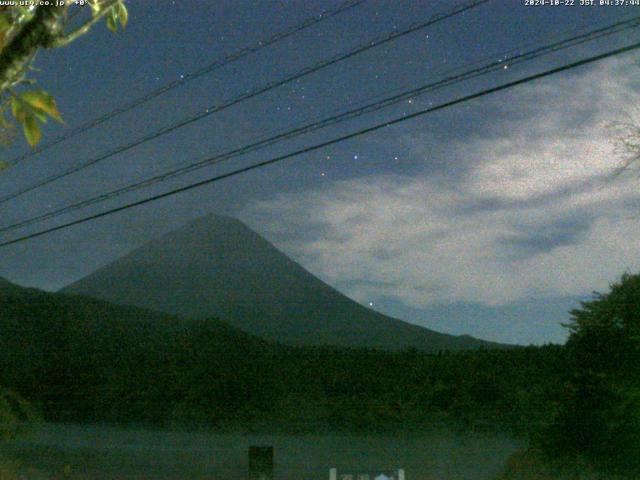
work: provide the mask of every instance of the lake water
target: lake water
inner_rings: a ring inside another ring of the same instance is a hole
[[[28,479],[53,478],[90,479],[246,479],[248,470],[248,450],[250,445],[272,445],[275,453],[275,479],[316,480],[329,479],[329,467],[337,467],[339,471],[406,469],[406,480],[477,480],[490,479],[498,473],[509,455],[522,445],[518,441],[496,435],[435,433],[400,436],[327,434],[313,435],[251,435],[174,431],[159,431],[129,428],[68,425],[43,425],[34,429],[29,437],[3,446],[4,455],[14,458],[22,468],[29,469]],[[71,466],[67,476],[63,476],[65,465]]]

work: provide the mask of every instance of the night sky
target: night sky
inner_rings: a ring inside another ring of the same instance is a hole
[[[624,160],[616,151],[614,124],[638,118],[639,92],[638,53],[630,53],[482,98],[240,176],[52,234],[0,249],[0,276],[20,284],[56,291],[147,241],[207,213],[235,215],[313,273],[352,298],[379,311],[446,333],[466,333],[491,340],[522,343],[563,342],[568,310],[595,290],[603,291],[624,272],[640,270],[640,179],[633,169],[613,175]],[[640,14],[640,7],[526,6],[524,0],[495,0],[458,16],[369,51],[109,159],[90,168],[0,205],[0,225],[5,225],[312,121],[498,58]],[[130,22],[126,31],[113,35],[103,24],[67,48],[38,54],[34,76],[42,87],[55,96],[67,125],[46,125],[45,141],[215,60],[341,3],[336,1],[171,1],[129,0]],[[261,85],[455,6],[453,1],[370,0],[282,42],[170,92],[145,105],[29,159],[0,174],[1,196]],[[406,101],[392,107],[42,223],[0,236],[3,241],[252,163],[529,74],[638,41],[639,28],[567,50]],[[8,160],[28,149],[22,137],[2,154]]]

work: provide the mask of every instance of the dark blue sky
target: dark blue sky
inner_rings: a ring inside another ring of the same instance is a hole
[[[601,183],[617,164],[607,126],[634,113],[638,55],[632,54],[487,97],[210,186],[0,250],[0,275],[21,284],[55,290],[81,277],[148,240],[206,213],[236,215],[324,280],[366,305],[440,331],[471,334],[494,340],[526,342],[563,341],[567,309],[596,289],[603,289],[621,273],[638,268],[637,178],[629,176]],[[496,0],[236,106],[1,205],[2,226],[287,129],[432,80],[451,72],[638,14],[637,7],[527,7],[523,1]],[[339,4],[334,1],[195,1],[183,2],[130,0],[130,23],[125,32],[113,35],[102,25],[66,49],[39,54],[35,78],[55,96],[68,126],[50,125],[45,130],[45,141],[229,53]],[[5,194],[256,87],[454,6],[454,1],[370,1],[189,84],[1,173],[0,193]],[[96,206],[1,237],[7,239],[264,159],[471,92],[639,40],[635,29],[426,95],[401,104]],[[8,159],[27,150],[22,139],[3,153]]]

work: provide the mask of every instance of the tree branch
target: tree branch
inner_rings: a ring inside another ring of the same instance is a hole
[[[51,46],[54,48],[65,46],[72,42],[89,31],[91,27],[99,21],[113,8],[119,3],[119,0],[110,0],[112,1],[107,1],[98,14],[95,15],[74,31],[68,34],[53,39]]]
[[[40,6],[36,11],[34,16],[0,53],[0,92],[4,91],[19,81],[20,77],[39,48],[49,48],[62,31],[66,7]]]

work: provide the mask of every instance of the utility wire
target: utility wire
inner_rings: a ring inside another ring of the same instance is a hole
[[[328,67],[353,57],[359,54],[455,16],[492,0],[473,0],[460,4],[445,12],[432,15],[427,21],[416,23],[406,29],[395,31],[356,47],[348,52],[333,57],[301,70],[280,80],[274,81],[245,93],[218,106],[214,105],[202,111],[129,143],[118,147],[106,153],[28,186],[0,198],[0,205],[19,196],[89,167],[101,161],[158,138],[244,101],[257,96]]]
[[[232,53],[201,68],[185,74],[180,78],[159,87],[103,115],[93,119],[61,135],[42,145],[8,161],[8,165],[15,165],[21,161],[34,156],[116,117],[148,102],[163,94],[208,74],[220,68],[235,62],[249,55],[257,52],[323,21],[338,15],[367,1],[368,0],[347,0],[334,9],[308,18],[300,23],[273,35],[265,40],[261,40],[251,46],[245,47]]]
[[[414,98],[429,92],[525,62],[531,61],[545,55],[606,36],[640,26],[640,15],[566,39],[533,49],[533,50],[497,60],[483,66],[405,91],[351,110],[289,130],[236,149],[210,157],[128,185],[12,224],[0,227],[0,233],[7,232],[74,211],[172,178],[255,151],[298,136],[366,114],[377,111],[410,98]]]
[[[85,217],[0,243],[0,248],[38,237],[56,231],[65,229],[122,211],[126,210],[194,189],[273,164],[332,145],[351,139],[416,118],[488,95],[505,90],[572,69],[635,50],[640,48],[640,42],[633,44],[548,70],[471,94],[407,115],[399,117],[335,138],[254,164],[212,177],[178,188],[102,212]]]

